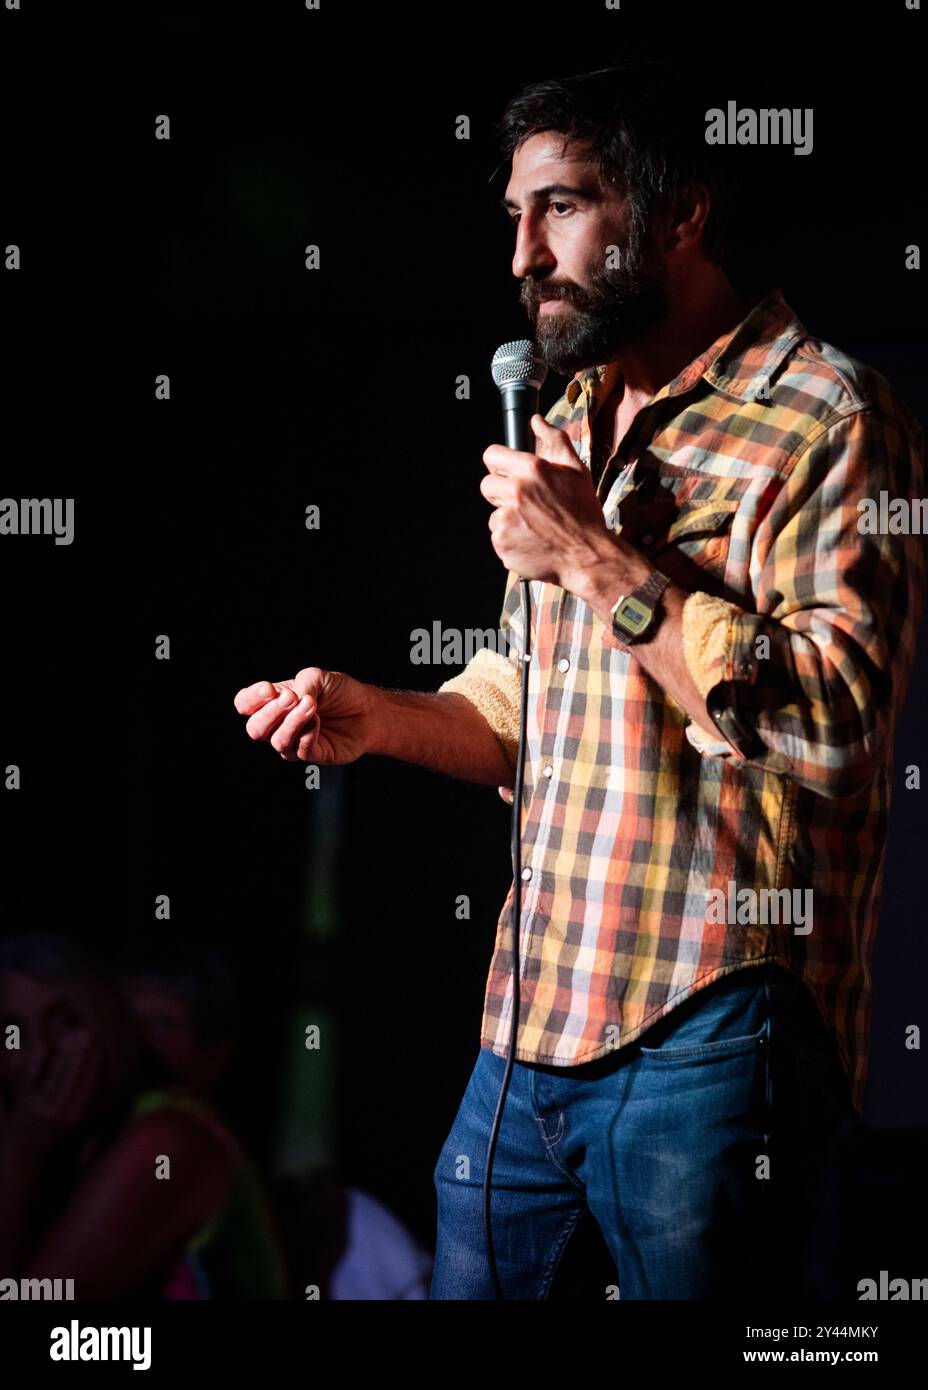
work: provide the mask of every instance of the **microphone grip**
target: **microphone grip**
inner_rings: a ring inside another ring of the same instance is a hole
[[[536,441],[530,423],[532,415],[538,412],[539,402],[539,388],[520,383],[513,383],[501,388],[504,432],[504,441],[507,447],[517,451],[534,453]]]
[[[539,388],[523,383],[513,383],[501,388],[505,442],[508,448],[524,452],[534,453],[535,439],[530,423],[532,415],[539,410]],[[530,654],[530,613],[531,609],[529,581],[520,576],[520,596],[523,627],[523,657],[527,658]]]

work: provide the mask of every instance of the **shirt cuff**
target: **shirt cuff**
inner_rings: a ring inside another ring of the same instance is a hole
[[[489,648],[479,648],[463,672],[442,684],[438,693],[458,693],[468,699],[483,716],[499,740],[511,765],[515,767],[518,752],[521,700],[521,678],[518,666],[510,659]]]
[[[740,686],[756,684],[758,667],[754,644],[757,633],[758,616],[750,614],[727,601],[697,590],[687,598],[682,609],[683,652],[689,674],[707,704],[708,711],[722,739],[714,740],[710,734],[691,722],[686,731],[689,743],[708,756],[734,754],[740,759],[749,760],[763,750],[757,735],[746,721],[738,699]]]

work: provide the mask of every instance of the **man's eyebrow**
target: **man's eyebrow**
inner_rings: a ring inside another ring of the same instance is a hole
[[[596,192],[592,189],[557,183],[548,185],[534,191],[528,195],[530,200],[537,202],[542,200],[553,194],[565,194],[586,201],[592,201],[596,196]],[[501,200],[501,207],[506,210],[514,209],[518,210],[519,204],[512,199],[504,196]]]

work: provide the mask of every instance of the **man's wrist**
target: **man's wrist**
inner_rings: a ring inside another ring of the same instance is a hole
[[[619,537],[609,536],[604,542],[596,546],[591,556],[563,587],[583,601],[605,622],[611,625],[613,607],[620,596],[630,593],[642,586],[656,570],[634,547]]]
[[[397,718],[390,719],[388,708],[389,696],[395,692],[373,685],[367,685],[367,708],[364,718],[364,754],[394,756],[393,750],[396,740]],[[391,730],[394,735],[392,740],[390,736]]]

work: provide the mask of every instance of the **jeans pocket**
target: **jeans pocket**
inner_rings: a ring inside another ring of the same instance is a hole
[[[654,1046],[640,1045],[639,1054],[650,1061],[665,1063],[677,1063],[685,1061],[723,1059],[759,1052],[765,1044],[768,1029],[766,1021],[755,1032],[747,1035],[724,1038],[701,1044],[675,1044],[671,1041]]]
[[[650,1061],[666,1063],[739,1057],[761,1051],[769,1039],[770,1019],[770,1002],[767,984],[768,972],[761,969],[731,974],[714,983],[681,1004],[643,1034],[639,1049],[641,1057]]]

